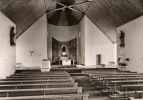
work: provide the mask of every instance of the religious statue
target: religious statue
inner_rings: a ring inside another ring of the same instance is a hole
[[[120,31],[120,47],[123,47],[124,49],[125,45],[125,35],[124,31]]]
[[[12,26],[10,29],[10,44],[11,46],[15,46],[16,45],[15,40],[15,34],[14,29],[16,29]]]

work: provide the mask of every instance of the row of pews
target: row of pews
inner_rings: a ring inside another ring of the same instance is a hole
[[[0,80],[0,100],[88,100],[88,95],[82,93],[82,87],[79,87],[78,85],[71,76],[67,72],[63,71],[53,71],[49,72],[31,71],[24,71],[16,73],[6,79],[4,79]]]
[[[89,74],[91,80],[96,88],[97,89],[101,90],[101,94],[106,95],[108,95],[111,100],[143,100],[143,74],[134,72],[115,71],[110,71],[111,70],[107,71],[89,71],[85,73]]]
[[[4,80],[0,80],[0,100],[88,100],[88,95],[83,93],[83,91],[88,90],[92,91],[95,90],[100,90],[100,94],[103,95],[110,96],[108,97],[112,100],[139,100],[143,99],[143,74],[140,74],[135,72],[125,71],[121,71],[117,69],[112,68],[112,69],[108,68],[108,69],[105,68],[84,69],[73,68],[75,69],[69,68],[65,68],[63,69],[54,69],[50,72],[30,71],[22,71],[18,72]]]

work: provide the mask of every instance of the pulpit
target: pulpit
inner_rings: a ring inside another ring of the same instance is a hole
[[[51,68],[50,60],[46,59],[43,59],[42,61],[41,72],[49,72]]]

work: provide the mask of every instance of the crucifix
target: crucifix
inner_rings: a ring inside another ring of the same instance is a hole
[[[31,57],[32,55],[33,57],[34,52],[35,51],[31,50],[29,52]]]

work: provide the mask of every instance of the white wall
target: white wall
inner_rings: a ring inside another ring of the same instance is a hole
[[[118,31],[123,30],[125,33],[125,48],[123,49],[119,48],[118,52],[118,56],[120,56],[129,57],[130,59],[129,65],[129,69],[133,71],[143,72],[143,43],[142,45],[143,41],[143,16],[140,17],[126,24],[119,27],[118,26]]]
[[[24,66],[29,67],[36,67],[41,65],[41,59],[45,58],[47,57],[47,36],[49,36],[49,35],[54,37],[58,40],[63,41],[67,41],[72,39],[79,35],[80,35],[81,39],[80,40],[81,47],[80,52],[81,59],[80,63],[82,64],[89,65],[96,65],[96,56],[97,54],[101,54],[102,56],[102,63],[104,64],[108,64],[109,61],[116,61],[116,57],[115,50],[116,49],[115,44],[112,43],[96,26],[86,17],[81,21],[80,26],[80,34],[78,34],[79,32],[79,25],[72,26],[68,27],[58,26],[51,25],[49,24],[47,25],[46,15],[42,17],[25,32],[17,41],[17,49],[16,47],[17,53],[16,51],[17,62],[19,62],[23,64]],[[34,52],[32,56],[30,54],[30,50],[33,50]],[[50,51],[48,54],[51,54],[51,48]],[[48,30],[48,34],[47,32]]]
[[[85,40],[85,65],[96,65],[96,56],[97,54],[101,54],[102,58],[101,62],[102,64],[106,64],[106,65],[111,61],[117,62],[116,61],[116,44],[113,44],[99,29],[88,19],[89,18],[85,16],[84,21],[85,19],[84,25],[85,23],[85,33],[84,31],[85,37],[84,36]]]
[[[1,45],[0,52],[0,79],[10,75],[14,73],[15,72],[16,60],[15,47],[11,46],[10,45],[10,39],[9,37],[10,33],[10,29],[13,25],[15,28],[15,24],[10,20],[1,12],[0,13],[0,47]]]
[[[41,66],[41,61],[43,58],[47,58],[47,33],[48,35],[47,30],[47,24],[46,15],[43,16],[37,21],[25,32],[17,39],[16,54],[16,61],[17,63],[21,63],[24,65],[22,66],[29,67],[37,67]],[[30,51],[34,51],[33,55],[30,55]]]
[[[115,25],[114,25],[113,20],[110,18],[110,16],[107,15],[102,15],[102,16],[100,16],[100,19],[96,20],[95,23],[96,23],[96,25],[98,25],[98,28],[100,28],[102,30],[102,32],[104,32],[104,33],[113,43],[116,43],[116,28]],[[106,17],[105,17],[106,16]],[[102,17],[102,18],[101,17]],[[107,19],[108,19],[108,20]]]

